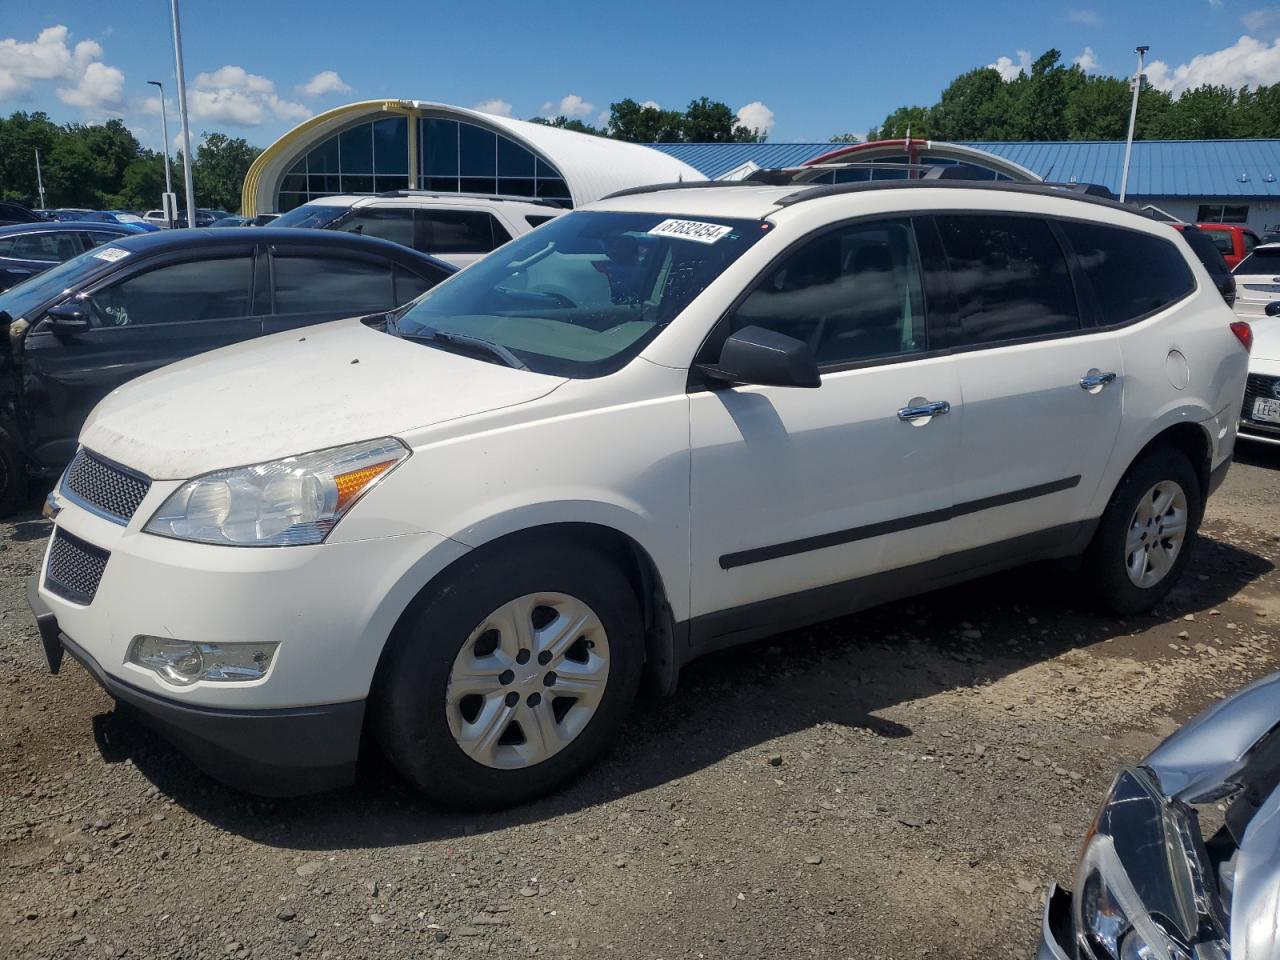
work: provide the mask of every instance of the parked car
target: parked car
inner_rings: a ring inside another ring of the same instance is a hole
[[[224,210],[213,208],[197,208],[197,214],[207,214],[216,222],[234,215]]]
[[[1272,674],[1214,705],[1169,737],[1139,764],[1120,770],[1089,832],[1077,868],[1074,893],[1052,887],[1046,903],[1037,960],[1119,960],[1123,958],[1275,958],[1280,917],[1280,727],[1280,674]]]
[[[230,215],[216,220],[209,226],[216,227],[235,227],[246,226],[249,222],[247,218],[236,215]]]
[[[53,222],[0,227],[0,292],[88,250],[121,237],[146,232],[134,225],[98,223],[71,223]]]
[[[269,224],[279,218],[280,214],[276,213],[261,213],[249,219],[249,225],[254,226],[264,226]]]
[[[1236,283],[1224,258],[1210,234],[1193,224],[1179,223],[1171,223],[1181,234],[1210,275],[1216,288],[1220,291],[1228,306],[1233,306],[1236,298]]]
[[[305,227],[347,231],[384,238],[441,258],[462,267],[469,265],[516,236],[521,235],[565,212],[554,203],[526,197],[511,198],[483,195],[441,194],[412,191],[394,191],[375,196],[332,196],[310,202],[280,216],[273,225],[279,227]]]
[[[1271,231],[1261,234],[1260,243],[1275,243],[1280,242],[1280,231]]]
[[[1230,464],[1251,339],[1178,234],[1113,202],[1026,184],[902,180],[824,185],[717,184],[625,191],[522,235],[401,310],[375,322],[345,321],[214,352],[133,381],[104,398],[82,429],[78,454],[48,502],[56,521],[43,569],[28,591],[52,669],[68,651],[116,698],[136,705],[213,775],[257,792],[298,793],[350,782],[366,722],[399,770],[433,799],[468,808],[515,805],[564,784],[615,738],[643,676],[670,692],[683,663],[703,653],[1035,560],[1078,557],[1091,600],[1126,615],[1152,609],[1180,576],[1204,509]]]
[[[16,224],[35,223],[43,222],[45,218],[18,203],[7,201],[0,201],[0,226],[4,226]]]
[[[1233,270],[1260,242],[1256,233],[1246,226],[1235,224],[1209,223],[1197,223],[1197,227],[1207,232],[1217,245],[1227,264]]]
[[[161,229],[168,229],[170,225],[165,213],[162,209],[147,210],[141,217],[147,223]]]
[[[454,272],[453,266],[384,241],[345,235],[266,230],[250,232],[220,230],[144,233],[117,238],[0,294],[0,322],[9,330],[6,368],[0,394],[0,512],[9,512],[23,501],[27,473],[50,474],[62,469],[76,452],[76,434],[97,401],[135,376],[198,353],[276,331],[298,328],[358,314],[384,312],[411,300]]]
[[[1255,333],[1254,350],[1250,360],[1249,373],[1238,428],[1240,436],[1250,440],[1280,445],[1280,287],[1273,286],[1273,299],[1261,306],[1264,316],[1260,319],[1255,316],[1252,323]],[[1266,275],[1248,277],[1246,286],[1265,286]],[[1280,255],[1280,243],[1255,249],[1253,258],[1266,253],[1272,248]],[[1277,276],[1269,278],[1280,283],[1280,263],[1277,263]],[[1242,267],[1249,269],[1249,260]],[[1265,292],[1250,290],[1250,294]]]
[[[129,224],[139,226],[148,231],[154,231],[161,228],[148,222],[140,215],[127,211],[113,210],[108,212],[115,218],[115,222],[123,224]]]
[[[1280,243],[1272,243],[1258,246],[1234,268],[1233,275],[1237,288],[1236,313],[1246,319],[1263,317],[1266,304],[1280,299]]]

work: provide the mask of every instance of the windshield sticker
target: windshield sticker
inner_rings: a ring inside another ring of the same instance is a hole
[[[689,240],[701,243],[712,244],[730,233],[733,227],[703,222],[673,219],[669,219],[660,223],[647,232],[652,236],[662,236]]]
[[[116,262],[129,256],[129,252],[119,248],[111,247],[107,247],[96,251],[92,255],[96,258],[109,262]]]

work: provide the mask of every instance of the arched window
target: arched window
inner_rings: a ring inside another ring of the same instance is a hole
[[[462,121],[427,116],[419,121],[420,189],[442,192],[457,192],[536,197],[570,202],[569,189],[559,171],[514,141],[483,127]]]
[[[355,125],[319,143],[291,168],[282,181],[277,210],[284,212],[316,198],[336,194],[374,194],[389,190],[409,188],[410,184],[408,165],[408,117],[396,116]]]

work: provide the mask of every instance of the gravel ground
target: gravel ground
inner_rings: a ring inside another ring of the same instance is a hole
[[[374,755],[364,762],[358,787],[328,796],[271,802],[248,798],[213,783],[111,701],[74,662],[53,678],[44,671],[22,581],[37,565],[48,529],[34,511],[0,528],[0,957],[419,957],[822,958],[1031,957],[1045,883],[1069,880],[1078,844],[1117,763],[1136,759],[1210,700],[1280,666],[1280,449],[1245,449],[1210,511],[1188,576],[1157,615],[1123,620],[1096,615],[1073,579],[1050,567],[1021,570],[716,655],[690,666],[674,699],[640,703],[619,747],[581,781],[550,799],[500,815],[444,814],[421,801]]]

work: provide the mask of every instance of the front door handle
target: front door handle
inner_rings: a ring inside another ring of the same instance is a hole
[[[1109,384],[1116,380],[1117,376],[1116,372],[1100,372],[1096,370],[1092,370],[1078,381],[1081,388],[1090,392],[1098,392]]]
[[[898,410],[897,415],[901,421],[910,422],[925,420],[948,413],[950,409],[950,403],[946,401],[938,401],[903,407]]]

